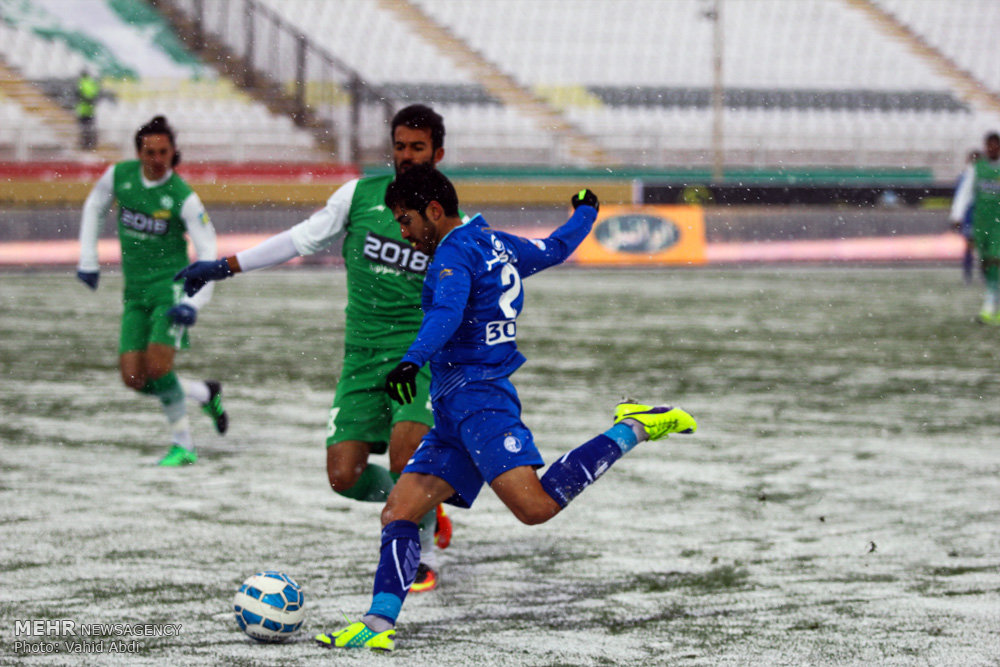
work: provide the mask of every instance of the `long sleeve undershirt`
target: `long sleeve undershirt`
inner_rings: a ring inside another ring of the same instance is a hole
[[[112,209],[114,201],[114,166],[110,166],[100,177],[86,199],[83,208],[80,231],[80,259],[78,265],[79,271],[99,272],[98,245],[98,237],[108,214]],[[181,210],[181,218],[199,260],[214,260],[217,256],[217,245],[216,236],[213,226],[203,222],[204,206],[196,193],[192,192],[183,202]],[[192,297],[184,297],[181,302],[200,309],[210,301],[215,285],[210,283]],[[173,173],[169,171],[163,178],[155,182],[149,181],[143,176],[142,180],[144,187],[155,187],[164,183]]]
[[[305,220],[286,230],[267,239],[256,246],[239,252],[236,256],[242,271],[252,271],[277,265],[299,256],[312,254],[326,247],[345,231],[357,182],[356,178],[338,188],[331,196],[324,207]]]

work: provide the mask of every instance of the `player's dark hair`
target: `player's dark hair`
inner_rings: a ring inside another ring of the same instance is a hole
[[[176,149],[175,137],[173,129],[169,124],[165,116],[158,115],[141,127],[140,127],[135,136],[135,144],[137,152],[141,151],[144,136],[151,135],[166,135],[175,151],[171,166],[174,167],[180,162],[181,153]]]
[[[454,217],[459,215],[458,197],[454,187],[448,178],[430,164],[414,165],[397,176],[388,186],[384,200],[385,205],[390,209],[400,208],[425,212],[431,201],[438,201],[447,216]]]
[[[415,104],[406,107],[397,112],[391,121],[390,136],[394,137],[396,128],[401,125],[411,129],[430,129],[432,149],[436,151],[444,146],[445,130],[443,118],[431,108],[421,104]]]
[[[985,137],[985,142],[1000,142],[1000,135],[996,132],[989,132]]]

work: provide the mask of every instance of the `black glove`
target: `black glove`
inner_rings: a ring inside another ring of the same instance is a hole
[[[585,205],[593,207],[595,210],[599,210],[599,202],[595,193],[588,189],[583,189],[572,196],[571,201],[574,210],[578,208],[581,205]]]
[[[233,272],[226,258],[212,261],[198,261],[191,264],[177,273],[174,277],[175,281],[184,279],[184,290],[187,296],[192,296],[196,293],[209,281],[221,280],[232,276]]]
[[[408,404],[412,402],[416,394],[416,380],[420,367],[411,362],[400,362],[387,376],[385,388],[391,399],[401,404]]]
[[[197,317],[197,310],[192,306],[188,304],[177,304],[168,310],[167,315],[175,324],[187,326],[191,326],[195,324]]]
[[[87,285],[90,289],[95,290],[97,289],[99,280],[99,272],[93,272],[78,270],[76,275],[78,279]]]

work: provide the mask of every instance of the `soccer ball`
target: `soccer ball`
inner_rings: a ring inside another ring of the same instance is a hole
[[[299,585],[290,576],[277,571],[269,570],[252,575],[244,581],[236,592],[234,600],[235,619],[240,628],[248,635],[258,641],[271,643],[284,641],[300,629],[304,616],[304,595]]]

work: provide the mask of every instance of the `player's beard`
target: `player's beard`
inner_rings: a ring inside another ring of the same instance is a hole
[[[395,172],[397,176],[401,174],[410,168],[414,166],[426,164],[430,164],[430,161],[419,162],[409,159],[407,159],[402,161],[395,165]]]

